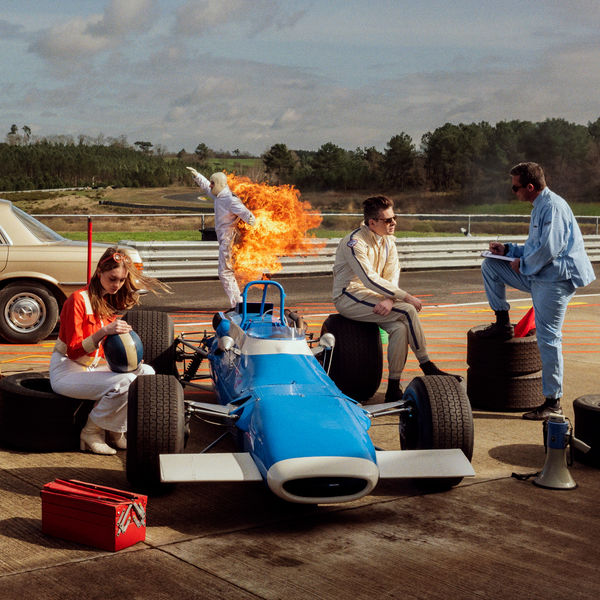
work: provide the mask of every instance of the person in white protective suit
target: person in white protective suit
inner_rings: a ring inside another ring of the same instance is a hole
[[[389,334],[388,353],[389,379],[384,402],[393,402],[401,399],[404,394],[399,382],[407,359],[409,345],[414,353],[424,374],[433,375],[452,376],[461,381],[463,377],[442,371],[429,358],[424,334],[418,315],[422,307],[421,301],[399,287],[400,268],[394,234],[396,222],[392,200],[384,196],[373,196],[363,202],[364,223],[341,240],[338,246],[333,271],[333,300],[339,313],[352,320],[376,323]]]
[[[231,307],[235,307],[241,300],[241,293],[231,263],[231,256],[233,243],[236,230],[236,223],[239,218],[252,227],[255,223],[255,218],[251,211],[247,209],[238,197],[233,194],[228,186],[226,173],[220,172],[213,173],[209,180],[192,167],[186,167],[192,173],[195,183],[214,200],[215,222],[215,229],[219,246],[218,274]]]

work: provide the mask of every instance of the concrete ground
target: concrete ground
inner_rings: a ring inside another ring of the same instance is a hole
[[[448,492],[425,494],[409,482],[383,482],[371,495],[350,504],[314,507],[285,504],[271,495],[261,484],[181,484],[168,494],[149,498],[146,541],[114,554],[42,534],[40,488],[56,478],[73,478],[128,490],[124,451],[110,457],[79,453],[24,453],[0,447],[0,598],[78,599],[247,598],[285,599],[398,598],[597,598],[599,586],[600,482],[599,470],[576,462],[568,469],[579,486],[571,491],[544,489],[510,475],[541,471],[545,461],[541,423],[521,420],[521,413],[475,411],[474,476]],[[420,295],[426,304],[421,314],[431,356],[443,369],[466,374],[466,330],[491,318],[478,279],[467,272],[464,280],[445,274],[411,274],[405,278],[413,294]],[[569,309],[564,329],[565,385],[564,411],[573,423],[572,401],[579,396],[598,393],[598,367],[600,363],[600,316],[597,283],[575,297]],[[53,339],[31,346],[0,345],[1,374],[47,370]],[[314,332],[332,308],[327,296],[315,291],[319,284],[312,284],[312,294],[289,293],[290,304],[303,314]],[[193,311],[184,303],[165,307],[175,319],[177,332],[207,329],[214,307],[205,304]],[[399,448],[397,422],[390,418],[371,427],[374,443],[387,449]],[[197,451],[221,432],[216,426],[196,422],[186,451]],[[520,292],[512,291],[512,317],[515,322],[531,305]],[[411,354],[404,384],[420,372]],[[209,401],[211,393],[185,392]],[[380,401],[384,385],[372,401]],[[289,284],[294,291],[301,283],[297,281]],[[228,441],[219,449],[232,450]]]

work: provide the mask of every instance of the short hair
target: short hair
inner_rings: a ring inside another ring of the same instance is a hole
[[[380,212],[394,206],[392,200],[385,196],[380,195],[367,198],[363,203],[364,224],[368,226],[369,219],[375,219],[379,218]]]
[[[544,172],[541,166],[534,162],[523,162],[514,166],[510,171],[510,176],[519,176],[519,182],[523,187],[531,183],[535,190],[539,191],[545,188],[546,184]]]

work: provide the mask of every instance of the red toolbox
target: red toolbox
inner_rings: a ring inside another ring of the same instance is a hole
[[[67,480],[58,479],[45,485],[41,491],[42,507],[42,531],[46,534],[111,551],[117,551],[145,539],[147,496],[71,479]]]

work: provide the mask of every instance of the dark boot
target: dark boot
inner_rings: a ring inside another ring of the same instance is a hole
[[[529,420],[542,421],[548,418],[552,414],[557,414],[562,415],[563,413],[561,406],[560,399],[549,399],[547,398],[544,404],[531,411],[523,414],[522,419]]]
[[[496,318],[496,322],[490,325],[477,333],[478,337],[483,338],[491,338],[503,341],[510,339],[514,336],[514,329],[510,322],[508,311],[495,311]]]
[[[384,402],[394,402],[402,399],[403,394],[403,390],[400,384],[398,379],[388,379],[388,386],[386,391],[385,396]]]
[[[429,361],[422,363],[419,365],[425,375],[433,375],[448,376],[453,377],[460,382],[462,382],[464,378],[460,375],[456,375],[443,371],[436,366],[433,362],[429,360]]]

